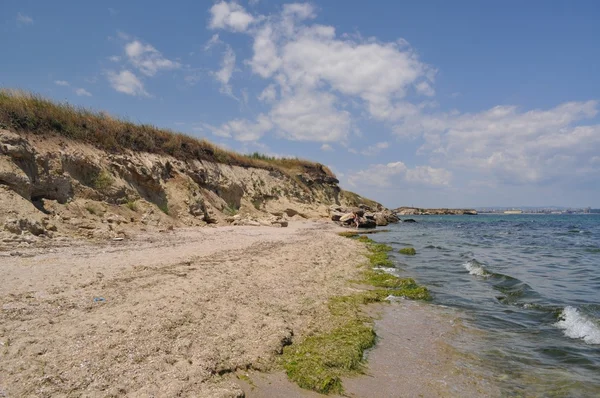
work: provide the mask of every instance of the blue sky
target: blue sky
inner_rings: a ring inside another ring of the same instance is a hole
[[[235,151],[307,158],[329,165],[337,174],[342,186],[392,207],[401,205],[463,207],[485,206],[554,205],[600,207],[600,10],[598,1],[421,1],[417,2],[361,1],[292,3],[269,0],[159,2],[155,1],[101,2],[3,0],[0,5],[0,86],[28,90],[59,100],[202,137]]]

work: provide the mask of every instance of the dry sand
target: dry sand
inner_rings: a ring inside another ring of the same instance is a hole
[[[133,397],[227,397],[246,396],[316,396],[289,383],[281,372],[264,377],[254,371],[269,371],[285,344],[319,328],[315,321],[327,308],[325,304],[329,297],[349,293],[353,288],[346,282],[357,276],[357,265],[364,260],[360,243],[336,235],[331,224],[316,222],[292,222],[288,228],[254,227],[235,227],[188,229],[146,234],[133,239],[101,245],[81,242],[67,246],[41,249],[22,249],[11,256],[0,255],[0,397],[128,396]],[[450,378],[436,382],[437,370],[452,372],[453,359],[433,355],[442,352],[421,329],[432,330],[442,337],[445,319],[428,317],[427,306],[390,305],[403,310],[400,317],[388,312],[377,325],[382,347],[371,352],[371,364],[367,376],[344,382],[350,396],[360,396],[436,396],[468,391],[470,387],[455,389]],[[397,373],[390,372],[389,362],[396,358],[399,364],[411,352],[417,357],[423,353],[421,367],[430,372],[406,372],[400,375],[406,394],[388,395],[382,386],[399,381]],[[250,371],[256,386],[250,386],[236,377]],[[392,334],[413,338],[410,343],[393,344]],[[406,389],[411,384],[415,386],[427,383],[426,389]],[[408,329],[396,329],[398,323],[409,325]],[[429,366],[437,361],[442,363],[441,367]]]
[[[22,251],[21,256],[0,257],[0,396],[145,396],[237,396],[243,392],[226,375],[237,369],[268,369],[275,357],[293,336],[310,331],[317,312],[326,310],[324,304],[328,297],[348,292],[347,279],[357,272],[359,244],[331,233],[332,225],[320,223],[293,223],[287,228],[257,227],[231,227],[177,230],[169,233],[149,234],[136,240],[116,242],[103,246],[87,244],[37,252]]]

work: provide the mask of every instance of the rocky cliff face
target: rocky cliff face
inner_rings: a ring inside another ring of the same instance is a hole
[[[0,129],[0,225],[5,243],[14,241],[26,244],[38,238],[80,235],[91,238],[122,238],[133,232],[149,228],[167,229],[177,226],[202,226],[210,224],[240,224],[285,226],[288,219],[328,217],[330,205],[356,206],[362,198],[342,190],[337,186],[338,181],[317,164],[304,166],[300,172],[288,173],[275,169],[243,167],[201,160],[181,160],[168,155],[129,151],[110,153],[80,141],[72,141],[53,134],[30,134]]]

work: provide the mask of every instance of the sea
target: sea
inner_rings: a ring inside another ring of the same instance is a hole
[[[474,216],[410,216],[416,223],[404,222],[386,227],[388,232],[371,235],[373,240],[391,245],[394,249],[395,270],[399,275],[412,277],[431,290],[434,304],[456,308],[464,317],[469,343],[459,347],[477,360],[478,370],[498,384],[505,396],[592,397],[600,397],[600,215],[480,215]],[[417,254],[413,256],[398,254],[398,248],[415,247]]]

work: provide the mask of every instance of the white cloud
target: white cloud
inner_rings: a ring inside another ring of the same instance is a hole
[[[250,141],[256,141],[272,128],[272,124],[268,117],[262,114],[258,116],[256,123],[254,123],[246,119],[238,119],[230,121],[218,127],[212,126],[204,123],[203,128],[210,131],[213,134],[220,137],[229,138],[233,138],[239,141],[245,142]]]
[[[92,94],[83,88],[76,88],[75,91],[76,95],[81,96],[92,96]]]
[[[219,34],[214,34],[207,42],[204,47],[204,50],[207,51],[211,49],[213,47],[217,45],[222,43],[222,41],[220,39]]]
[[[438,186],[448,186],[452,178],[452,173],[448,170],[426,166],[418,166],[412,169],[408,167],[402,162],[398,161],[385,164],[377,164],[369,166],[367,169],[350,174],[348,178],[348,183],[353,186],[370,186],[382,188],[404,184]]]
[[[113,71],[108,71],[107,76],[108,80],[112,87],[114,89],[119,92],[134,96],[150,96],[145,90],[142,82],[137,78],[135,74],[128,70],[122,70],[121,72],[117,73]]]
[[[228,29],[239,32],[243,32],[247,30],[250,24],[254,22],[255,18],[250,14],[241,6],[234,2],[221,1],[213,5],[210,10],[211,15],[211,19],[209,23],[209,29]]]
[[[243,106],[247,106],[248,104],[249,98],[248,89],[246,88],[244,88],[240,90],[241,96],[241,105]]]
[[[17,15],[16,20],[18,24],[23,25],[30,25],[34,23],[34,21],[30,16],[23,14],[19,12]]]
[[[315,17],[314,8],[311,4],[307,3],[292,3],[290,4],[286,4],[283,6],[283,10],[282,14],[284,18],[289,17],[294,18],[300,21],[306,19],[313,18]]]
[[[481,112],[461,114],[457,112],[437,114],[417,114],[409,117],[394,130],[401,136],[422,135],[426,143],[418,150],[422,154],[429,154],[438,161],[456,167],[493,176],[504,182],[513,183],[537,183],[560,176],[566,176],[580,169],[580,165],[600,151],[600,125],[579,125],[583,120],[595,117],[598,113],[598,105],[596,101],[568,102],[547,110],[538,109],[522,112],[515,106],[497,106]]]
[[[125,52],[131,64],[146,76],[154,76],[159,70],[170,70],[179,68],[182,66],[178,62],[172,61],[166,58],[157,50],[149,44],[143,44],[137,39],[126,44],[125,48]]]
[[[62,80],[55,80],[54,83],[59,86],[63,86],[67,87],[70,86],[70,83],[66,81]]]
[[[258,97],[259,100],[266,103],[272,103],[276,100],[277,96],[276,89],[274,84],[270,84],[264,89]]]
[[[427,96],[433,96],[435,95],[435,91],[428,82],[424,81],[422,81],[415,85],[415,86],[417,93]]]
[[[248,63],[251,65],[253,72],[264,78],[268,78],[272,76],[274,72],[280,68],[282,61],[279,56],[277,46],[275,42],[273,27],[270,25],[266,25],[258,31],[254,38],[253,50],[254,52],[252,60]]]
[[[433,69],[421,62],[405,41],[385,43],[357,38],[351,39],[346,35],[337,38],[335,27],[309,23],[316,15],[314,7],[307,3],[284,4],[280,14],[268,16],[252,16],[236,3],[219,2],[211,8],[210,28],[226,28],[253,36],[253,56],[247,63],[253,73],[267,80],[269,84],[257,98],[273,107],[268,114],[280,136],[295,140],[327,142],[345,139],[353,127],[350,113],[345,110],[342,97],[349,97],[365,107],[373,118],[387,121],[399,119],[419,112],[419,107],[403,101],[409,90],[418,90],[425,95],[433,95],[433,89],[429,84],[436,73]],[[239,16],[239,25],[233,22],[233,16],[236,12],[246,16]],[[228,75],[228,69],[223,68],[223,82]]]
[[[122,57],[114,55],[116,56],[110,56],[108,59],[112,62],[120,62]]]
[[[324,144],[319,148],[323,151],[334,151],[333,147],[330,145],[328,144]]]
[[[377,143],[369,146],[360,152],[364,155],[370,156],[378,154],[382,150],[386,149],[390,146],[388,142],[379,142]]]
[[[329,87],[342,94],[361,98],[368,106],[368,110],[373,117],[383,120],[393,118],[393,110],[398,100],[406,95],[407,90],[418,79],[424,78],[430,73],[430,68],[419,61],[412,51],[402,49],[395,43],[362,42],[336,39],[333,27],[318,26],[302,27],[288,42],[281,46],[281,68],[289,85],[296,87]]]
[[[277,128],[280,135],[290,140],[303,141],[330,142],[344,139],[348,134],[351,125],[350,114],[346,111],[340,111],[336,109],[336,96],[323,92],[301,91],[291,96],[287,96],[274,106],[270,114],[273,121]]]
[[[221,92],[228,95],[233,96],[232,88],[229,82],[235,68],[236,56],[234,52],[231,47],[227,46],[227,48],[223,55],[223,59],[221,63],[221,69],[213,73],[214,77],[221,83]]]

